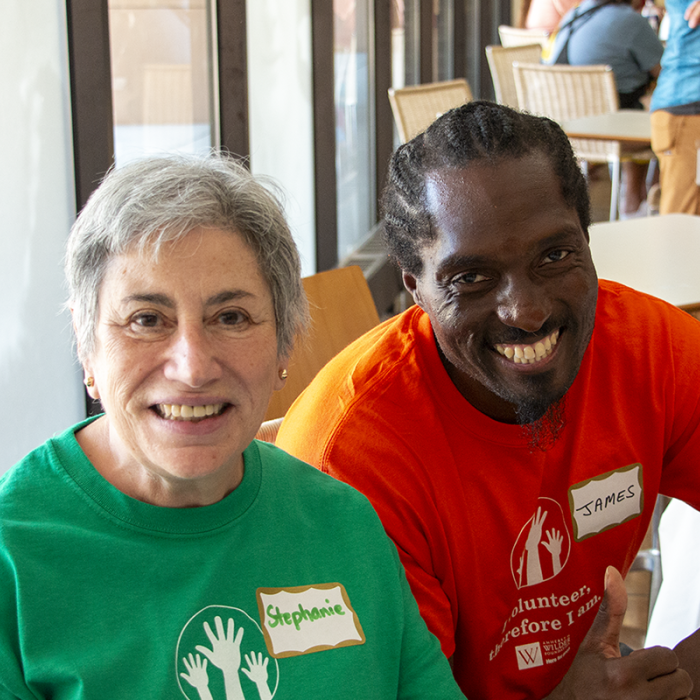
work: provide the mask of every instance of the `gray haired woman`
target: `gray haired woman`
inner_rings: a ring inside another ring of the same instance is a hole
[[[203,699],[461,697],[438,645],[421,620],[394,549],[369,504],[358,493],[270,445],[253,440],[273,391],[283,385],[292,342],[307,320],[298,255],[277,199],[242,167],[225,157],[177,157],[143,160],[110,173],[79,216],[69,239],[66,267],[78,350],[89,395],[101,401],[105,413],[73,426],[28,455],[0,481],[0,698],[67,700],[183,697]]]

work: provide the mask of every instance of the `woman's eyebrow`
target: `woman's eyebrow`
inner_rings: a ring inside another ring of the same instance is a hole
[[[136,302],[153,304],[170,308],[175,308],[175,303],[171,298],[164,294],[156,293],[139,293],[127,296],[121,301],[125,304]],[[230,301],[242,298],[256,296],[252,293],[241,289],[235,290],[228,290],[220,292],[208,298],[204,304],[208,306],[221,304]]]
[[[169,297],[163,294],[154,293],[150,294],[144,293],[142,294],[133,294],[123,298],[122,303],[127,304],[132,302],[149,303],[167,307],[170,308],[174,308],[175,304]]]
[[[255,297],[255,295],[251,292],[240,289],[234,290],[227,290],[219,293],[208,298],[205,303],[206,306],[216,305],[243,298],[250,297]]]

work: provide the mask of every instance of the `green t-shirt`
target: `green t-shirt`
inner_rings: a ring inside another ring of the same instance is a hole
[[[202,508],[170,509],[145,504],[120,493],[97,473],[73,437],[83,422],[32,452],[0,480],[0,699],[105,700],[186,698],[202,700],[397,698],[462,698],[447,663],[419,615],[394,549],[369,503],[362,495],[266,443],[253,442],[244,453],[245,474],[241,485],[219,503]]]

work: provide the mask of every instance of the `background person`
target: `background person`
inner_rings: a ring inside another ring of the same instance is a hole
[[[555,30],[563,16],[573,7],[578,3],[578,0],[524,0],[521,6],[521,14],[519,26],[531,29],[543,29],[550,33]]]
[[[619,659],[618,638],[625,607],[624,585],[609,565],[626,574],[645,535],[659,490],[700,507],[700,364],[697,360],[700,326],[691,316],[664,302],[612,282],[598,282],[587,239],[590,216],[587,188],[564,131],[553,122],[478,100],[450,111],[394,154],[383,202],[385,236],[417,305],[365,334],[325,366],[286,415],[276,444],[368,494],[398,548],[423,616],[452,661],[456,678],[469,700],[683,698],[690,692],[689,678],[671,649],[645,649]],[[686,669],[697,672],[697,638],[695,634],[680,652]],[[593,624],[606,582],[611,595]]]
[[[666,0],[666,9],[670,22],[668,39],[661,63],[662,69],[651,103],[652,147],[659,161],[661,194],[660,214],[676,213],[700,215],[700,187],[698,183],[698,150],[700,146],[700,32],[697,28],[700,21],[700,2],[684,0]]]
[[[253,440],[273,390],[283,386],[291,343],[308,316],[297,251],[277,200],[243,168],[227,158],[176,158],[139,161],[110,173],[79,216],[69,239],[66,269],[79,352],[90,396],[101,400],[106,414],[74,426],[28,455],[0,480],[0,697],[25,700],[48,699],[198,698],[205,700],[292,698],[462,698],[436,641],[423,624],[396,553],[372,508],[361,495],[269,445]]]
[[[653,79],[659,74],[663,45],[649,23],[640,13],[644,3],[639,0],[585,0],[579,5],[566,14],[562,21],[548,62],[575,65],[611,65],[614,75],[621,109],[645,109],[640,99],[648,90]],[[639,207],[646,198],[646,164],[626,160],[623,164],[624,200],[622,204],[622,213],[628,215],[636,213],[645,214],[645,209]]]

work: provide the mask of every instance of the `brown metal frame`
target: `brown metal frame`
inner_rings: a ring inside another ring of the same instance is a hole
[[[248,98],[246,11],[246,0],[216,0],[216,16],[220,134],[221,147],[232,153],[245,158],[250,156]]]
[[[375,159],[377,194],[377,200],[381,199],[381,193],[385,184],[388,171],[388,162],[393,150],[393,118],[390,104],[388,98],[388,91],[391,86],[391,22],[390,3],[385,0],[374,0],[374,10],[375,74],[374,78],[375,90]],[[375,211],[379,212],[379,205]]]
[[[114,161],[113,121],[109,40],[108,9],[107,0],[66,0],[73,136],[76,201],[77,211],[81,210],[92,192],[97,186]]]
[[[313,103],[314,137],[314,170],[316,237],[316,268],[319,272],[335,267],[338,261],[337,204],[335,153],[334,66],[333,49],[334,45],[333,22],[333,3],[329,0],[311,0],[312,25]]]

